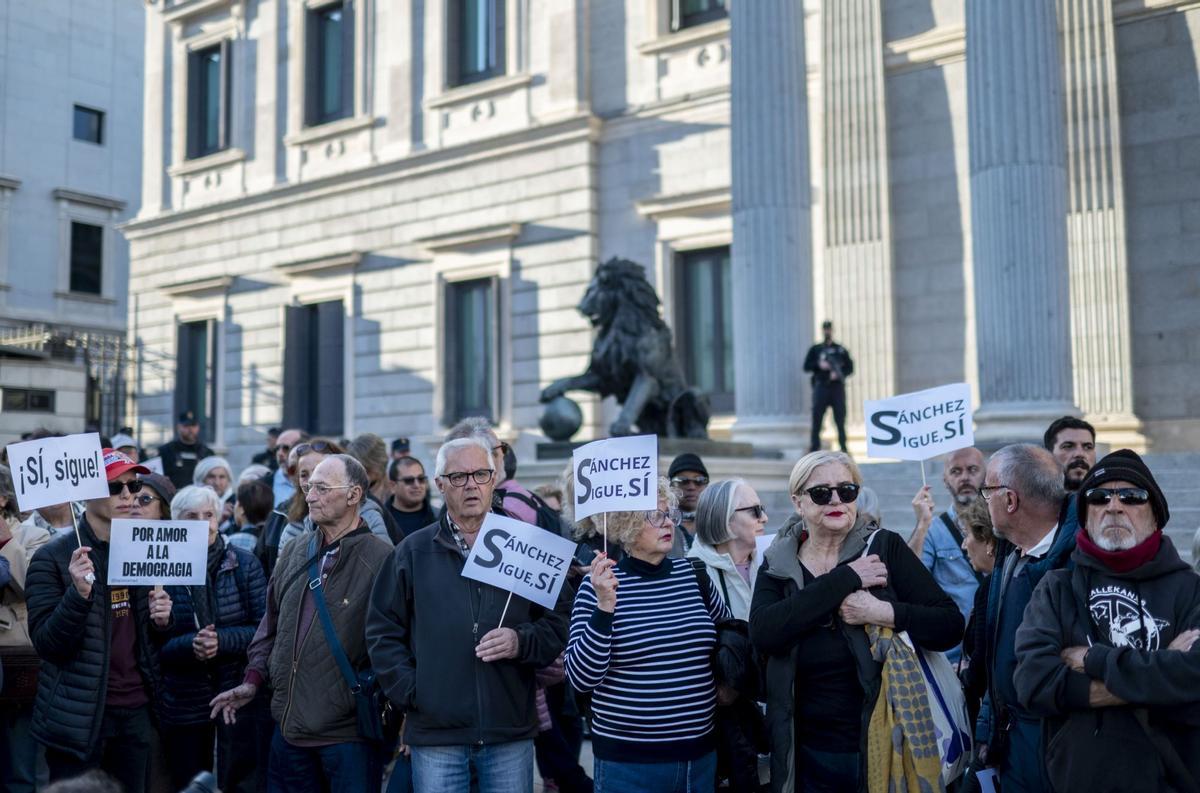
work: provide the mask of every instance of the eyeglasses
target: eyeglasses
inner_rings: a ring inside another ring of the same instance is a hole
[[[301,443],[294,447],[298,458],[314,452],[320,454],[331,454],[335,451],[331,443],[319,440],[317,441]]]
[[[703,476],[691,477],[673,477],[669,480],[671,485],[677,487],[691,485],[703,487],[707,485],[710,481],[708,477]]]
[[[834,492],[836,492],[841,503],[846,504],[852,503],[857,500],[860,490],[860,486],[852,483],[843,483],[835,486],[819,485],[808,488],[803,491],[817,505],[827,505],[831,503]]]
[[[1136,506],[1145,505],[1149,499],[1149,494],[1147,490],[1142,488],[1124,488],[1114,489],[1098,487],[1089,489],[1085,493],[1085,500],[1090,505],[1108,505],[1113,497],[1117,497],[1121,504],[1129,506]]]
[[[1005,485],[995,485],[991,486],[983,486],[979,488],[980,494],[985,501],[990,501],[997,491],[1004,489],[1012,489]]]
[[[144,483],[140,480],[135,479],[127,482],[108,482],[108,488],[111,496],[116,496],[122,493],[123,490],[127,488],[130,494],[133,495],[141,491]]]
[[[466,485],[468,478],[472,479],[476,484],[482,485],[491,481],[494,475],[494,471],[487,469],[480,469],[470,472],[455,472],[442,474],[442,478],[446,479],[453,487],[462,487]]]
[[[325,497],[331,490],[346,489],[352,488],[356,486],[351,484],[339,486],[332,486],[321,483],[308,483],[301,485],[302,492],[307,495],[314,490],[319,497]]]
[[[500,441],[497,446],[493,447],[492,450],[494,452],[499,450],[506,456],[511,450],[511,446],[506,442]]]
[[[423,475],[413,476],[401,477],[393,481],[402,483],[407,486],[412,486],[417,483],[424,485],[427,481],[427,476]]]
[[[147,493],[139,496],[136,500],[139,505],[143,507],[148,506],[155,501],[158,500],[156,496]]]
[[[734,512],[747,511],[752,512],[755,520],[760,520],[767,514],[765,508],[760,504],[756,504],[754,505],[735,509]]]
[[[673,525],[678,524],[682,517],[681,511],[677,509],[661,510],[656,509],[644,511],[644,517],[646,521],[655,526]]]

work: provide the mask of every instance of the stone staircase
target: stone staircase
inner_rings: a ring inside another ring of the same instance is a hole
[[[1193,536],[1200,527],[1200,453],[1150,453],[1144,458],[1166,495],[1171,514],[1167,532],[1181,555],[1191,561]],[[920,464],[915,462],[862,462],[861,467],[865,485],[872,488],[880,499],[884,525],[905,536],[910,533],[915,522],[910,503],[921,483]],[[793,511],[786,489],[759,489],[760,497],[770,516],[769,532],[775,531]],[[941,463],[932,461],[926,463],[926,478],[932,488],[936,509],[939,513],[948,506],[950,498],[941,480]]]

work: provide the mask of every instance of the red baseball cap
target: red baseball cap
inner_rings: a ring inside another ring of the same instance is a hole
[[[134,462],[131,458],[122,452],[111,448],[104,448],[102,452],[107,480],[112,481],[117,477],[129,471],[142,474],[149,474],[153,472],[146,467]]]

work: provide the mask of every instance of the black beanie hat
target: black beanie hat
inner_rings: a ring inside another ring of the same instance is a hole
[[[706,477],[709,477],[708,471],[698,455],[691,453],[684,453],[677,456],[670,465],[667,478],[671,478],[684,471],[698,471]]]
[[[1169,512],[1166,498],[1149,469],[1137,453],[1128,449],[1122,449],[1106,455],[1094,466],[1081,484],[1077,494],[1077,512],[1080,527],[1086,527],[1087,509],[1085,494],[1090,489],[1112,481],[1127,481],[1148,491],[1151,505],[1159,530],[1163,530],[1169,519]]]

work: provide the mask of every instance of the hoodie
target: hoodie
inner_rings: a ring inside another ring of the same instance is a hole
[[[735,619],[748,620],[752,595],[752,586],[744,580],[738,572],[731,556],[697,539],[686,554],[687,558],[700,560],[706,565],[708,574]],[[750,577],[751,583],[756,579],[761,562],[758,554],[752,554],[750,561]]]
[[[1056,790],[1098,790],[1146,791],[1195,789],[1172,778],[1170,752],[1159,751],[1165,737],[1194,779],[1200,778],[1200,642],[1188,653],[1167,648],[1178,633],[1200,626],[1200,579],[1181,558],[1166,536],[1152,560],[1126,573],[1117,573],[1078,548],[1071,555],[1075,569],[1050,571],[1036,589],[1016,636],[1017,665],[1014,682],[1021,705],[1044,718],[1047,769]],[[1090,682],[1098,681],[1128,706],[1101,708],[1088,707]],[[1062,649],[1087,645],[1083,672],[1071,671],[1059,657]]]

